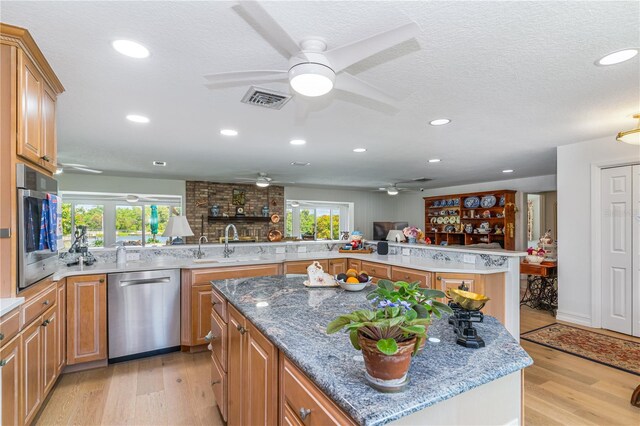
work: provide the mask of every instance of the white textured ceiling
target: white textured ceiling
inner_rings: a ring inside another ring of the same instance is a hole
[[[224,71],[285,68],[286,60],[242,18],[232,2],[2,2],[0,20],[29,29],[68,91],[59,98],[58,135],[60,161],[92,166],[116,175],[218,180],[250,176],[262,170],[279,180],[307,184],[377,187],[390,182],[424,176],[435,179],[427,187],[555,173],[555,146],[611,135],[635,125],[629,115],[640,110],[640,63],[638,58],[612,67],[594,67],[594,61],[608,52],[640,45],[640,2],[400,2],[266,2],[263,7],[297,40],[310,36],[323,36],[331,48],[415,19],[421,29],[420,37],[367,59],[347,70],[392,93],[407,96],[396,115],[342,94],[316,101],[306,121],[296,120],[295,98],[279,112],[239,103],[249,85],[211,91],[204,87],[203,75]],[[116,38],[129,38],[145,44],[151,51],[150,59],[134,60],[116,53],[109,44]],[[136,125],[123,118],[133,112],[151,117],[149,125]],[[439,127],[428,126],[429,119],[450,117],[452,124]],[[222,127],[239,129],[239,137],[227,138],[217,133]],[[287,144],[291,138],[306,138],[308,145],[296,148]],[[266,83],[259,86],[287,90],[282,83]],[[151,166],[152,160],[168,161],[166,169]],[[312,163],[307,167],[291,167],[292,160]],[[362,146],[369,151],[355,155],[351,149]],[[442,158],[442,163],[428,165],[427,158]],[[507,168],[517,170],[512,176],[500,173]]]

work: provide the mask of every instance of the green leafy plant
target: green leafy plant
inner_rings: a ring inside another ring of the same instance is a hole
[[[429,318],[433,315],[437,318],[441,318],[443,312],[451,314],[452,310],[449,306],[434,299],[445,297],[445,293],[439,290],[424,288],[420,288],[420,282],[409,283],[404,281],[393,282],[389,280],[379,280],[376,289],[367,295],[367,299],[371,300],[374,304],[381,300],[387,300],[396,303],[407,302],[416,313],[419,318]]]

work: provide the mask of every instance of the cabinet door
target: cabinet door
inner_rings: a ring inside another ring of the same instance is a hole
[[[43,374],[43,395],[47,394],[55,382],[58,371],[58,366],[59,322],[59,318],[57,314],[57,305],[46,312],[43,316],[42,328],[43,358],[42,362]]]
[[[192,316],[192,339],[191,341],[192,345],[208,344],[205,338],[211,329],[211,325],[210,318],[212,306],[211,297],[212,290],[210,284],[206,285],[196,286],[192,288],[192,304],[191,308]]]
[[[67,278],[67,364],[71,365],[90,361],[103,360],[107,358],[107,304],[106,281],[105,275],[88,275]]]
[[[18,127],[17,154],[27,160],[39,165],[41,158],[42,124],[42,106],[43,86],[44,82],[40,73],[25,53],[20,50],[18,52]]]
[[[228,308],[228,339],[227,375],[228,379],[227,392],[227,420],[229,426],[244,425],[242,407],[242,402],[245,397],[245,390],[242,384],[242,373],[244,361],[244,353],[243,348],[244,336],[242,332],[245,326],[244,317],[234,308],[229,303]]]
[[[278,365],[278,352],[275,346],[251,324],[247,321],[246,346],[246,366],[243,370],[244,376],[245,402],[247,406],[243,408],[243,412],[246,416],[243,420],[243,424],[252,425],[277,425],[278,401],[278,385],[277,381]]]
[[[58,326],[57,352],[56,354],[58,375],[60,374],[66,363],[66,281],[64,279],[58,282],[57,312]]]
[[[347,259],[332,259],[330,260],[329,261],[329,273],[334,276],[340,273],[344,273],[348,269],[347,266]]]
[[[475,287],[477,279],[474,274],[462,274],[440,273],[436,273],[436,284],[437,288],[446,293],[447,289],[452,288],[457,288],[464,283],[465,286],[468,287],[468,291],[473,292],[477,291]]]
[[[284,265],[284,274],[307,274],[307,268],[315,261],[311,259],[310,260],[286,262]],[[329,261],[325,259],[326,260],[317,260],[320,264],[325,272],[329,271]]]
[[[393,281],[405,281],[410,283],[416,281],[420,282],[420,287],[425,288],[431,288],[432,284],[432,273],[428,272],[393,266],[392,271],[391,277]]]
[[[42,357],[43,340],[41,331],[42,327],[40,319],[36,319],[22,334],[22,354],[23,358],[22,373],[22,419],[25,424],[29,424],[33,419],[37,412],[42,400],[42,382],[43,378]]]
[[[4,346],[0,352],[1,378],[1,394],[2,406],[1,425],[18,425],[22,424],[22,419],[19,406],[20,386],[21,356],[21,338],[18,336]]]
[[[362,261],[361,264],[361,268],[370,276],[374,278],[374,281],[377,281],[377,279],[391,279],[391,266],[372,262]]]
[[[363,270],[362,269],[362,263],[360,260],[354,259],[348,259],[348,269],[354,269],[357,271]]]
[[[42,115],[42,141],[41,150],[42,166],[52,173],[56,171],[57,161],[56,117],[56,95],[45,83],[43,92]]]

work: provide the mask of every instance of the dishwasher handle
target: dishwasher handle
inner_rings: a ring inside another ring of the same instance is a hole
[[[120,286],[123,287],[135,285],[151,284],[160,283],[167,283],[171,281],[171,277],[162,277],[160,278],[135,279],[133,280],[123,280],[119,281]]]

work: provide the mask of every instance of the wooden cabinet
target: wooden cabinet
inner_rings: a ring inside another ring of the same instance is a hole
[[[296,425],[303,424],[308,426],[347,425],[356,425],[353,421],[338,407],[309,379],[284,356],[281,356],[280,363],[280,423],[284,425],[289,424]]]
[[[4,315],[0,320],[0,347],[9,342],[13,337],[17,335],[20,330],[20,310],[16,308],[12,311]]]
[[[14,153],[23,160],[41,168],[52,174],[56,168],[57,153],[56,126],[56,105],[57,95],[63,92],[64,88],[30,35],[25,29],[5,24],[0,24],[1,42],[6,47],[13,49],[14,54],[3,54],[3,71],[15,82],[12,90],[6,92],[10,103],[15,111],[15,135],[7,143],[13,146]]]
[[[416,281],[420,282],[420,287],[427,288],[432,288],[433,273],[425,271],[422,271],[394,266],[393,265],[391,273],[391,280],[396,281],[405,281],[411,283]]]
[[[466,274],[444,273],[435,273],[436,279],[436,288],[445,292],[450,288],[457,288],[464,283],[470,292],[479,293],[485,295],[490,298],[482,310],[484,314],[496,317],[504,325],[506,312],[505,307],[505,273],[487,274]]]
[[[348,267],[348,269],[354,269],[358,271],[362,270],[362,264],[361,260],[355,259],[348,259],[347,265]]]
[[[347,259],[330,259],[329,262],[329,267],[327,272],[334,276],[340,273],[345,273],[348,268],[348,264]]]
[[[22,384],[21,388],[22,392],[21,402],[22,412],[22,418],[25,424],[29,424],[36,414],[39,407],[43,399],[43,341],[42,324],[38,321],[34,321],[31,325],[24,330],[22,334],[22,355],[23,359],[22,366]]]
[[[42,354],[43,358],[42,362],[43,376],[43,395],[46,395],[52,388],[58,375],[58,354],[60,321],[57,310],[57,306],[53,307],[43,315],[43,319],[41,323],[42,329]]]
[[[228,368],[228,408],[227,413],[229,426],[242,425],[273,425],[278,423],[278,392],[278,352],[274,345],[234,308],[229,306],[229,321],[228,325],[229,339]]]
[[[60,374],[66,363],[66,280],[62,279],[57,284],[57,290],[58,294],[57,299],[58,336],[56,352],[57,373]]]
[[[13,340],[7,341],[0,351],[1,385],[2,414],[0,419],[1,425],[22,425],[22,419],[19,402],[21,393],[20,389],[21,365],[21,336],[16,336]]]
[[[280,264],[269,264],[267,265],[251,265],[239,267],[225,267],[201,269],[182,270],[181,283],[181,344],[185,347],[198,347],[193,350],[206,350],[206,337],[210,330],[210,321],[211,307],[215,305],[215,300],[212,296],[211,280],[216,280],[253,277],[259,276],[276,275],[280,273]]]
[[[315,260],[312,259],[308,260],[296,261],[284,262],[284,274],[307,274],[307,267],[311,265]],[[329,272],[329,259],[324,259],[322,260],[317,260],[322,267],[325,272]]]
[[[225,371],[227,371],[227,353],[228,355],[227,344],[228,336],[227,325],[212,308],[211,317],[211,346],[212,354],[217,360],[221,368]]]
[[[459,288],[463,283],[465,287],[469,287],[467,291],[474,292],[480,291],[476,289],[477,276],[472,274],[465,274],[443,273],[436,273],[436,278],[438,289],[446,293],[449,288]]]
[[[211,366],[211,384],[214,396],[222,418],[226,422],[228,418],[227,408],[228,404],[227,396],[228,394],[228,385],[227,374],[223,370],[218,361],[212,353]]]
[[[70,277],[66,279],[67,313],[67,364],[72,365],[92,361],[103,360],[107,359],[107,308],[106,277],[103,273],[98,275],[91,275]]]
[[[391,279],[391,266],[372,262],[366,261],[361,261],[361,270],[365,271],[372,279],[374,283],[381,279]]]

